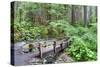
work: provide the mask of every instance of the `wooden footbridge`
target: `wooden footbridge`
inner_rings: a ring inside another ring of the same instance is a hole
[[[37,44],[35,43],[36,46],[33,47],[33,50],[34,48],[37,48],[37,50],[33,52],[32,51],[30,51],[31,50],[31,48],[29,49],[29,52],[32,52],[33,55],[33,57],[39,56],[40,58],[42,58],[49,55],[54,55],[57,54],[58,52],[63,51],[67,47],[69,42],[68,42],[68,40],[64,39],[63,40],[51,40],[51,41],[50,40],[49,41],[44,41],[44,43],[39,42]],[[43,42],[43,41],[42,41]],[[47,42],[47,43],[46,43]],[[30,47],[31,47],[31,46]]]
[[[58,40],[54,40],[56,39],[52,40],[49,40],[36,42],[30,43],[34,46],[32,47],[33,46],[29,46],[33,48],[32,49],[35,49],[35,51],[31,51],[31,49],[29,49],[26,51],[22,49],[24,49],[23,46],[25,46],[25,43],[16,43],[14,44],[14,48],[11,48],[13,62],[11,62],[15,65],[25,65],[29,64],[27,63],[30,59],[31,61],[33,57],[34,59],[38,57],[38,58],[43,59],[51,55],[55,56],[55,55],[59,54],[59,52],[63,51],[67,46],[68,48],[69,42],[69,40],[68,39]],[[30,44],[29,42],[28,44]]]

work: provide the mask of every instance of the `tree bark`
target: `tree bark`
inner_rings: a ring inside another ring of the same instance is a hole
[[[72,19],[71,24],[74,24],[75,20],[75,7],[76,6],[72,5]]]
[[[84,25],[86,28],[88,24],[87,17],[87,6],[84,6]]]

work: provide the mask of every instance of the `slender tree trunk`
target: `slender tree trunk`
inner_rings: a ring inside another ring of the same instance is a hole
[[[22,9],[20,9],[19,14],[20,15],[19,22],[23,21],[22,20]]]
[[[76,6],[72,5],[72,19],[71,24],[74,24],[75,20],[75,7]]]
[[[89,17],[93,16],[92,15],[92,7],[90,5],[89,10]]]
[[[88,24],[87,17],[87,6],[84,6],[84,25],[86,28]]]
[[[98,14],[97,10],[97,6],[96,5],[95,10],[96,22],[97,22],[98,17],[97,12]]]

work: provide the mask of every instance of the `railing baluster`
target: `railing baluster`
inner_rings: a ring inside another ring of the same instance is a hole
[[[60,44],[61,52],[63,49],[63,43]]]
[[[54,55],[56,52],[56,41],[54,41],[53,43]]]
[[[39,45],[39,53],[41,60],[42,58],[43,55],[42,54],[42,46],[40,42]]]

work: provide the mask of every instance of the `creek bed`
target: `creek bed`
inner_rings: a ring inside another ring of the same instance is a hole
[[[18,42],[14,44],[14,48],[10,48],[14,50],[14,58],[15,60],[14,60],[14,63],[16,66],[19,66],[19,65],[30,65],[30,64],[50,64],[50,63],[61,63],[62,62],[63,63],[63,62],[69,62],[67,61],[68,59],[63,61],[63,60],[61,61],[62,58],[59,57],[62,57],[63,54],[61,54],[60,53],[58,55],[55,56],[55,55],[54,55],[52,53],[51,54],[49,54],[49,51],[48,54],[45,54],[44,57],[41,59],[38,56],[36,57],[34,56],[34,52],[39,50],[36,47],[35,50],[33,52],[27,52],[25,53],[23,52],[23,46],[26,44],[26,42]],[[47,47],[44,47],[44,50],[47,51],[47,50],[45,50],[45,48],[48,49],[54,48],[51,46],[53,44],[53,41],[56,41],[55,39],[52,39],[52,40],[47,40],[46,42],[45,40],[41,40],[40,42],[44,43]],[[38,44],[38,42],[34,42],[34,43],[31,42],[34,46],[37,47]],[[65,57],[68,58],[67,54]],[[57,44],[59,44],[59,41],[57,41],[58,43]],[[72,60],[68,60],[72,62]],[[27,49],[26,49],[27,50]],[[49,54],[49,55],[48,54]]]

